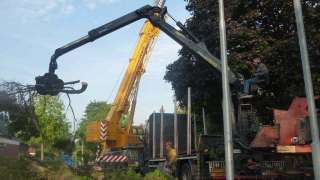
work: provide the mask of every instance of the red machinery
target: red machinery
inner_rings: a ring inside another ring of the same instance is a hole
[[[295,97],[290,106],[288,110],[281,110],[277,109],[273,110],[274,116],[274,126],[264,126],[257,134],[250,146],[252,148],[276,148],[278,153],[311,153],[311,144],[310,128],[308,116],[308,110],[307,99],[303,97]],[[320,97],[316,97],[315,100],[319,102]]]

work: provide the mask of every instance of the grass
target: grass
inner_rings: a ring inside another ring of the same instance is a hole
[[[61,161],[57,160],[53,160],[42,162],[26,158],[14,159],[9,159],[0,157],[0,179],[11,180],[88,180],[101,179],[101,177],[105,177],[102,179],[113,180],[123,179],[126,180],[165,180],[170,179],[165,175],[161,171],[157,170],[148,173],[144,176],[138,173],[131,169],[127,170],[107,172],[101,173],[88,171],[86,174],[76,175],[75,172],[70,169]]]
[[[104,179],[111,180],[116,180],[120,179],[129,180],[167,180],[170,178],[164,174],[159,170],[156,170],[148,173],[144,176],[143,176],[140,174],[131,169],[127,170],[129,171],[119,171],[105,172],[104,175]]]
[[[56,180],[54,179],[61,180],[67,179],[74,180],[81,179],[81,177],[75,176],[70,169],[66,166],[60,161],[53,161],[41,162],[33,160],[26,158],[21,158],[16,160],[14,159],[9,159],[1,157],[0,160],[0,179],[13,180],[26,180],[24,179],[31,180],[45,180],[49,179]]]

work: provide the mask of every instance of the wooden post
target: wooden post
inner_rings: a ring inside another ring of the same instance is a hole
[[[197,131],[196,120],[196,116],[194,112],[193,116],[194,130],[194,147],[196,151],[197,149]]]
[[[44,143],[42,141],[41,146],[41,161],[44,161]]]
[[[206,123],[206,119],[205,110],[206,109],[202,108],[202,115],[203,123],[204,135],[208,135],[207,130]]]
[[[163,148],[164,150],[163,146],[164,148],[163,143],[163,128],[164,118],[163,120],[164,116],[164,112],[163,105],[160,110],[160,158],[163,158]]]
[[[187,155],[191,155],[191,89],[192,88],[188,87],[188,103],[187,110],[188,108],[187,113]]]
[[[177,112],[177,108],[176,99],[174,96],[174,146],[176,150],[176,152],[180,152],[178,150],[178,127]]]
[[[154,160],[155,158],[156,150],[155,147],[156,145],[155,138],[156,140],[155,135],[155,126],[156,120],[155,115],[156,115],[154,111],[153,116],[153,132],[152,137],[153,143],[152,148],[153,152],[152,150],[152,156]]]

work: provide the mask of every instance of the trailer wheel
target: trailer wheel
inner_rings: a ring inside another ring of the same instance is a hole
[[[179,175],[179,179],[182,180],[192,180],[192,176],[191,169],[190,165],[188,163],[184,163],[181,168],[181,173]]]

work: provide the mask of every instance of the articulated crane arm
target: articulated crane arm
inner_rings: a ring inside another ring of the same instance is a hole
[[[185,29],[181,23],[176,24],[181,28],[182,32],[179,31],[166,22],[165,22],[164,18],[167,12],[166,8],[154,7],[147,5],[143,7],[110,22],[92,30],[87,33],[89,34],[83,37],[57,49],[51,58],[49,66],[49,72],[42,76],[36,77],[36,87],[37,91],[41,94],[57,95],[59,92],[63,92],[62,90],[63,86],[58,86],[53,83],[58,82],[62,82],[55,73],[55,70],[58,68],[57,63],[57,58],[79,47],[95,40],[104,36],[129,24],[144,18],[148,19],[152,25],[158,28],[164,32],[170,37],[182,46],[188,49],[196,56],[200,57],[210,64],[216,71],[221,71],[221,67],[220,60],[211,54],[203,43],[199,42],[190,32]],[[237,80],[234,74],[229,69],[229,82],[232,84],[236,84]],[[115,142],[118,140],[115,135],[114,137],[110,137],[110,140],[115,141],[111,146],[116,147],[121,147],[123,143],[119,143]],[[81,91],[76,91],[77,94]],[[137,81],[133,83],[139,83]],[[124,110],[120,109],[122,111]]]

